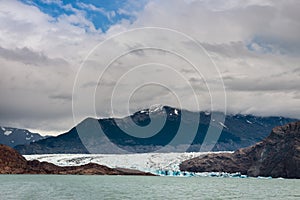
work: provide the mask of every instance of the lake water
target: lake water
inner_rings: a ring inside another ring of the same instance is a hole
[[[40,199],[44,200],[51,199],[141,199],[242,199],[300,199],[300,180],[284,179],[232,178],[200,177],[154,177],[132,176],[101,176],[93,175],[89,176],[77,175],[0,175],[0,199],[6,200],[13,199]]]

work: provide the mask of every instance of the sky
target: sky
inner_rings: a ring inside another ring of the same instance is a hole
[[[279,116],[300,118],[300,12],[300,1],[296,0],[159,0],[115,0],[84,1],[70,0],[20,0],[0,0],[0,92],[1,96],[0,107],[0,125],[29,129],[44,134],[56,135],[68,130],[87,117],[120,117],[156,104],[170,105],[194,111],[202,110],[209,111],[215,110],[233,114],[250,114],[262,116]]]

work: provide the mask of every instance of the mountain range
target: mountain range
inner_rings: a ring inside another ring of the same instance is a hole
[[[41,135],[37,133],[33,133],[25,129],[21,129],[9,127],[2,127],[4,126],[0,127],[0,143],[8,146],[13,147],[17,145],[28,144],[29,144],[32,142],[38,141],[39,140],[47,138]]]
[[[26,154],[79,153],[122,153],[126,152],[141,153],[157,151],[161,149],[165,152],[199,151],[207,142],[206,138],[208,129],[210,135],[221,133],[216,142],[211,149],[214,151],[232,151],[252,145],[263,139],[269,134],[273,127],[279,126],[297,120],[295,119],[280,117],[263,117],[239,114],[233,115],[225,115],[219,112],[193,112],[179,109],[167,106],[158,106],[153,108],[141,110],[123,118],[107,118],[101,119],[87,118],[67,132],[55,137],[49,137],[29,144],[16,146],[15,149],[22,154]],[[136,124],[140,127],[150,127],[146,132],[140,131],[133,134],[127,134],[131,131],[135,129]],[[157,126],[151,126],[151,123],[163,124],[162,128],[156,130]],[[195,136],[191,137],[193,127],[197,125]],[[157,131],[157,133],[148,137],[147,132],[154,132]],[[217,121],[223,117],[225,121]],[[176,141],[172,141],[174,137],[177,137]]]

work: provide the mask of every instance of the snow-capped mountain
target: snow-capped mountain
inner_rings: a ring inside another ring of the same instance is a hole
[[[32,142],[34,142],[45,138],[37,133],[33,133],[27,130],[23,129],[19,129],[15,128],[7,127],[0,126],[0,143],[8,146],[13,147],[17,145],[29,144]]]
[[[16,146],[15,148],[22,154],[40,154],[63,153],[105,153],[109,154],[114,153],[122,153],[126,152],[139,153],[154,152],[161,149],[162,147],[166,147],[163,152],[182,152],[182,146],[188,145],[187,151],[198,152],[206,136],[208,128],[210,127],[210,134],[217,134],[221,132],[220,136],[213,148],[213,151],[231,151],[254,144],[267,136],[273,127],[282,125],[297,120],[293,119],[280,117],[261,117],[250,115],[227,115],[224,122],[220,121],[216,116],[225,115],[217,112],[213,113],[207,112],[192,112],[166,106],[155,106],[148,109],[144,109],[134,113],[130,116],[122,118],[113,118],[99,119],[87,118],[69,131],[56,137],[52,137],[27,145]],[[192,127],[196,124],[197,128],[194,136],[191,140],[190,136],[193,132]],[[148,127],[147,131],[143,129],[135,129],[137,124],[140,127]],[[104,134],[99,136],[99,128],[100,126]],[[170,144],[174,137],[178,137],[176,141]],[[182,128],[184,127],[182,135],[178,135]],[[134,135],[126,133],[135,131]],[[155,132],[152,136],[147,132]],[[78,129],[80,134],[78,136]]]

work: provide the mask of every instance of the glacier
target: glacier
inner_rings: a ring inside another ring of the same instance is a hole
[[[129,154],[52,154],[30,155],[22,155],[28,160],[36,160],[48,162],[60,166],[75,166],[82,165],[90,163],[96,163],[101,165],[105,165],[109,167],[116,168],[125,168],[134,169],[142,171],[149,172],[161,176],[167,176],[190,177],[194,176],[207,177],[237,177],[244,178],[248,177],[237,172],[238,173],[231,174],[223,172],[209,172],[197,173],[180,171],[179,164],[184,161],[190,159],[207,154],[220,153],[225,153],[223,152],[188,152],[184,153],[151,153]],[[228,153],[234,153],[230,152],[226,151]]]

